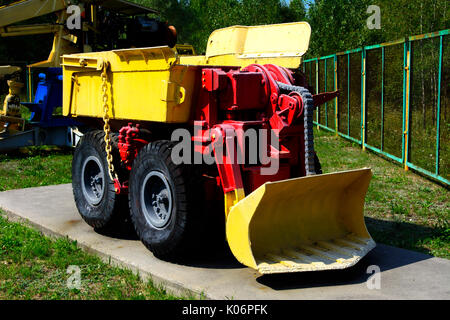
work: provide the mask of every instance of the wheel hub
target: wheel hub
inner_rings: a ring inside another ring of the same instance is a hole
[[[81,185],[83,194],[87,202],[92,205],[98,205],[103,197],[105,187],[105,183],[103,166],[98,158],[94,156],[90,156],[83,162],[82,169],[82,181]]]
[[[141,192],[141,203],[143,212],[147,222],[156,228],[163,228],[166,226],[170,219],[172,211],[172,193],[167,179],[160,171],[151,171],[146,176],[142,185]]]

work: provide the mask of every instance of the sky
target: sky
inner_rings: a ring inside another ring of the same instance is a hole
[[[308,9],[309,7],[309,2],[314,2],[314,0],[305,0],[304,2],[305,4],[305,8]],[[281,0],[282,4],[283,3],[289,4],[290,2],[290,0]]]

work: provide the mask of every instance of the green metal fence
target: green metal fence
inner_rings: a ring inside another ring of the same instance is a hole
[[[448,38],[450,29],[411,37],[391,42],[368,46],[323,57],[303,61],[303,71],[316,92],[340,90],[340,97],[317,108],[314,119],[315,126],[334,132],[338,135],[357,143],[364,149],[369,149],[402,164],[407,171],[410,167],[449,186],[450,182],[450,112],[449,108],[450,104],[450,66]]]

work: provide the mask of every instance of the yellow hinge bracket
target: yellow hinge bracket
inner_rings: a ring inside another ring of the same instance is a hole
[[[160,99],[163,101],[170,102],[175,102],[178,104],[180,104],[184,102],[186,93],[185,92],[185,88],[181,86],[180,86],[176,83],[165,80],[162,80],[161,89],[161,95]]]

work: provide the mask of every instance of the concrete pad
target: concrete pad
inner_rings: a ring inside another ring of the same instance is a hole
[[[83,221],[78,213],[74,203],[70,184],[6,191],[0,193],[0,206],[12,220],[25,220],[47,235],[64,236],[77,241],[80,246],[89,251],[100,255],[103,259],[130,269],[137,272],[144,277],[152,277],[154,282],[162,284],[170,291],[175,293],[200,295],[212,299],[395,299],[450,299],[450,260],[442,259],[419,253],[380,244],[354,267],[343,270],[260,276],[257,272],[239,264],[229,253],[220,252],[215,256],[194,259],[183,265],[170,263],[157,259],[141,243],[135,236],[103,235],[97,233]],[[371,274],[366,271],[370,265],[377,265],[380,269],[380,289],[368,289],[367,281]]]

